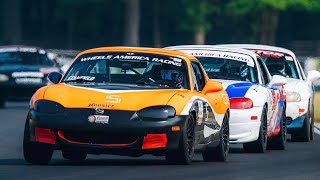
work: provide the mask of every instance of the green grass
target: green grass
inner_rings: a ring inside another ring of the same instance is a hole
[[[316,92],[314,102],[314,111],[315,121],[320,123],[320,92]]]

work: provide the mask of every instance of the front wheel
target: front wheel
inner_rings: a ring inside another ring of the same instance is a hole
[[[187,165],[190,164],[194,155],[194,151],[195,133],[195,126],[196,126],[194,118],[192,114],[189,114],[184,126],[180,140],[178,149],[169,151],[166,154],[166,160],[171,164],[183,164]]]
[[[219,133],[220,138],[220,142],[218,146],[214,147],[207,147],[205,151],[202,153],[204,161],[220,161],[222,162],[227,160],[227,158],[229,151],[229,117],[227,112],[224,117],[221,129]]]
[[[27,118],[25,125],[24,135],[23,142],[23,147],[24,159],[28,162],[34,164],[39,164],[44,165],[49,163],[51,159],[53,154],[53,150],[51,146],[49,145],[30,141],[30,132],[29,121]]]
[[[261,118],[261,123],[259,132],[259,136],[257,140],[253,142],[245,143],[243,145],[244,151],[248,153],[265,153],[267,148],[267,109],[265,106],[262,111]]]

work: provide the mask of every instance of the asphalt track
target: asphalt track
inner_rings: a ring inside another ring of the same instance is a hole
[[[269,151],[265,154],[244,154],[239,146],[233,146],[227,162],[222,163],[215,162],[211,163],[203,162],[200,154],[196,156],[192,164],[188,166],[178,165],[168,165],[163,157],[143,156],[139,158],[132,158],[116,156],[102,155],[89,155],[87,160],[81,163],[74,163],[63,159],[60,152],[55,152],[53,159],[49,165],[45,166],[29,165],[23,160],[22,151],[22,147],[23,127],[28,108],[26,103],[8,103],[8,107],[0,111],[0,176],[0,180],[30,179],[35,180],[39,179],[43,180],[46,179],[69,180],[74,179],[78,180],[126,179],[146,179],[150,180],[161,179],[179,179],[183,180],[188,179],[233,179],[231,180],[243,179],[247,180],[252,179],[256,180],[263,179],[282,179],[299,180],[320,179],[320,136],[316,135],[315,140],[309,143],[298,143],[288,142],[288,149],[285,151]]]

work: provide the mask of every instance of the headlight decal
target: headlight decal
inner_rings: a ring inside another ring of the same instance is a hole
[[[63,113],[65,109],[62,105],[56,102],[47,100],[39,100],[35,102],[34,106],[34,110],[41,113]]]
[[[147,107],[138,111],[137,114],[140,117],[146,119],[163,120],[174,117],[176,113],[175,109],[173,107],[169,106],[150,106],[152,107]]]

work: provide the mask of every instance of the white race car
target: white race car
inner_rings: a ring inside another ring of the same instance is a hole
[[[281,75],[286,77],[288,82],[284,87],[285,87],[287,102],[286,117],[287,115],[287,125],[288,133],[290,133],[292,141],[302,141],[306,142],[312,140],[314,136],[314,92],[313,81],[320,79],[320,72],[316,71],[309,71],[307,78],[298,60],[293,52],[287,49],[271,46],[261,45],[239,44],[233,44],[231,45],[224,45],[222,46],[235,47],[242,48],[250,50],[260,55],[264,61],[267,67],[272,75]]]
[[[169,49],[178,50],[192,55],[199,59],[208,75],[210,79],[214,79],[223,83],[223,86],[226,90],[230,99],[230,143],[242,143],[246,152],[265,152],[267,148],[278,149],[282,150],[286,148],[286,132],[285,109],[285,95],[282,87],[286,82],[286,78],[276,75],[272,77],[268,71],[263,61],[259,56],[252,52],[247,50],[231,48],[224,48],[212,46],[204,46],[191,45],[187,46],[180,46],[166,47]]]

